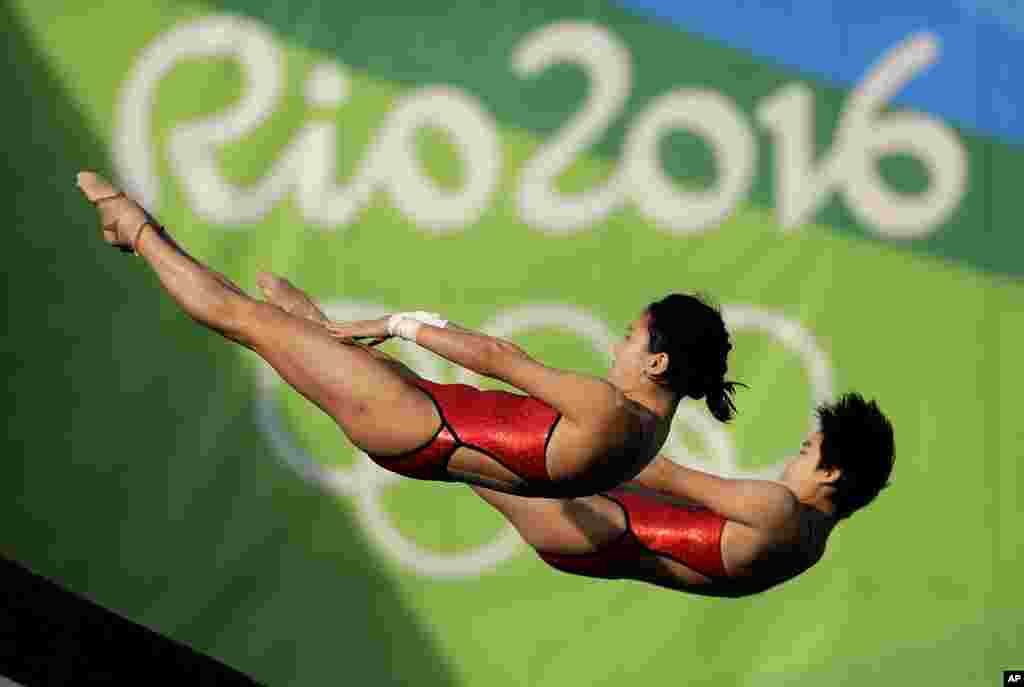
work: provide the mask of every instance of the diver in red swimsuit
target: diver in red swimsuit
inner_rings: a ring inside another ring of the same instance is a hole
[[[742,596],[757,593],[800,574],[820,560],[835,523],[871,502],[887,482],[895,458],[892,426],[876,405],[855,394],[846,394],[834,403],[819,406],[820,430],[805,437],[799,455],[787,463],[780,481],[725,479],[675,464],[659,455],[630,482],[600,494],[575,499],[526,498],[472,484],[473,491],[503,514],[546,563],[565,572],[600,578],[628,578],[711,596]],[[502,453],[502,459],[533,481],[542,482],[544,448],[559,417],[549,406],[528,397],[496,391],[481,392],[465,385],[433,385],[379,350],[368,349],[393,366],[435,400],[442,425],[426,445],[404,457],[377,460],[388,469],[414,477],[445,480],[444,463],[460,445]],[[266,291],[272,302],[317,321],[325,317],[307,296],[285,281]],[[630,333],[633,342],[622,341],[614,347],[617,359],[643,358],[647,335],[660,336],[656,324]],[[624,365],[619,382],[630,387],[629,371],[643,376],[644,365]]]
[[[603,577],[627,577],[706,594],[736,596],[758,592],[804,571],[820,558],[833,524],[870,502],[886,482],[893,463],[892,427],[876,406],[853,394],[819,410],[822,430],[811,434],[779,482],[722,479],[656,458],[681,397],[706,398],[711,413],[722,422],[732,418],[734,384],[724,380],[730,339],[718,312],[695,297],[675,294],[648,306],[615,348],[615,363],[606,381],[546,367],[509,342],[468,331],[422,313],[401,313],[386,319],[341,324],[328,322],[312,301],[285,280],[265,274],[258,279],[269,302],[255,301],[228,279],[191,258],[144,209],[92,172],[79,174],[79,187],[99,210],[105,241],[142,257],[156,273],[165,289],[193,320],[258,353],[293,387],[335,419],[352,442],[386,467],[416,477],[463,480],[503,514],[548,563],[570,572]],[[380,350],[351,343],[364,337],[377,341],[396,335],[409,339],[455,363],[523,390],[528,396],[429,383]],[[638,496],[613,487],[636,476],[636,485],[653,491]],[[667,507],[659,494],[690,502]],[[564,497],[591,494],[580,498],[523,498],[514,494]]]
[[[801,574],[820,560],[835,524],[871,502],[886,485],[894,463],[893,427],[875,404],[852,392],[818,408],[821,429],[806,436],[798,456],[787,462],[780,481],[725,479],[678,465],[659,455],[635,480],[607,493],[574,499],[523,498],[478,487],[473,491],[501,512],[547,564],[568,573],[601,578],[630,578],[703,595],[738,597],[758,593]]]
[[[675,409],[683,396],[704,397],[716,418],[727,422],[735,411],[731,398],[736,383],[724,381],[730,339],[719,312],[692,295],[673,294],[648,306],[631,325],[625,339],[614,346],[615,360],[607,384],[622,396],[611,404],[621,406],[627,421],[613,446],[606,441],[607,428],[580,433],[580,414],[570,419],[572,405],[540,380],[554,372],[548,381],[561,386],[581,408],[588,400],[585,384],[573,389],[579,380],[596,381],[578,374],[554,371],[530,360],[521,370],[515,361],[501,374],[479,364],[466,366],[535,393],[531,395],[483,390],[460,384],[435,384],[404,369],[403,375],[433,402],[439,420],[432,438],[408,452],[387,456],[365,451],[382,467],[413,478],[465,482],[523,496],[562,498],[587,495],[613,488],[636,475],[652,458],[651,449],[663,445]],[[455,360],[429,339],[443,330],[479,336],[427,313],[400,313],[381,320],[337,323],[325,319],[318,309],[313,321],[321,321],[331,335],[346,342],[372,338],[374,345],[390,335],[399,335]],[[302,293],[284,279],[263,274],[260,282],[270,303]],[[500,356],[511,352],[514,358],[529,359],[509,342],[491,339]],[[580,456],[590,456],[590,467],[566,471],[566,464],[580,463]],[[609,409],[590,403],[590,410],[600,415]],[[606,447],[597,451],[591,445],[595,439]],[[407,323],[408,333],[400,331]]]
[[[724,380],[731,342],[719,312],[694,296],[674,294],[648,306],[633,324],[625,342],[618,346],[615,364],[606,380],[544,366],[511,342],[463,329],[428,313],[398,313],[386,319],[331,324],[319,311],[300,313],[308,300],[283,279],[263,273],[257,279],[269,302],[255,300],[228,279],[188,255],[144,209],[93,172],[79,173],[78,186],[99,211],[103,238],[113,246],[140,256],[156,273],[164,289],[194,321],[259,354],[289,384],[333,418],[353,444],[387,468],[420,478],[462,481],[520,495],[565,497],[599,493],[637,475],[661,449],[681,397],[704,398],[714,417],[727,422],[736,412],[731,397],[735,385]],[[410,340],[460,366],[522,390],[527,395],[483,391],[460,385],[433,385],[415,376],[385,355],[356,342],[366,339],[381,341],[393,335]]]

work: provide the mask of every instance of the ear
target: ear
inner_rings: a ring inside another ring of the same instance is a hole
[[[669,361],[667,353],[661,352],[652,356],[648,361],[646,370],[649,375],[653,377],[659,377],[667,371]]]
[[[830,486],[834,486],[836,481],[838,480],[841,475],[841,470],[836,467],[832,467],[834,468],[820,469],[824,474],[824,479],[821,484]]]

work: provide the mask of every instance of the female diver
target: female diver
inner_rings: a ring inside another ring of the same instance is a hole
[[[631,481],[603,493],[576,498],[528,498],[469,484],[479,497],[500,512],[547,565],[568,573],[597,578],[632,579],[701,595],[739,597],[758,593],[803,573],[821,559],[834,526],[873,501],[887,484],[894,462],[893,428],[878,406],[853,392],[818,407],[819,429],[805,436],[798,455],[788,461],[778,481],[722,478],[680,465],[659,455]],[[321,324],[328,320],[308,296],[281,278],[264,277],[264,290],[270,303]],[[326,325],[341,334],[357,331],[376,331],[377,324]],[[376,350],[371,350],[415,380],[415,373]],[[620,359],[628,341],[616,348]],[[629,335],[644,337],[643,330]]]
[[[607,380],[557,369],[539,363],[513,343],[462,328],[425,313],[401,313],[377,321],[332,323],[290,312],[289,308],[252,298],[222,274],[216,273],[188,255],[142,207],[93,172],[80,172],[77,185],[99,212],[104,240],[147,261],[168,293],[194,321],[259,354],[295,389],[333,418],[351,441],[383,467],[415,478],[465,482],[511,494],[562,498],[599,493],[632,478],[651,462],[665,441],[679,401],[682,397],[705,398],[712,415],[724,422],[734,416],[733,383],[725,381],[730,338],[719,313],[693,296],[675,294],[650,305],[631,326],[629,336],[615,348],[615,361]],[[390,336],[404,337],[470,371],[506,382],[527,395],[431,383],[381,352],[356,340],[370,337],[375,343]],[[257,280],[268,299],[306,298],[280,278],[262,273]]]

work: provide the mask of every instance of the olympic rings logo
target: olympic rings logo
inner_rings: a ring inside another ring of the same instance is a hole
[[[261,360],[256,369],[258,422],[281,459],[306,480],[335,495],[351,499],[356,507],[357,519],[371,539],[382,551],[413,573],[438,579],[473,578],[495,569],[518,552],[522,541],[511,525],[506,525],[491,542],[465,552],[442,554],[410,541],[392,524],[382,504],[382,490],[404,478],[378,467],[361,451],[354,465],[343,468],[327,466],[299,446],[281,419],[275,392],[283,382],[272,368]],[[706,412],[688,404],[680,404],[671,432],[662,452],[677,461],[724,476],[765,478],[778,475],[780,464],[752,470],[740,467],[731,438]],[[799,357],[810,381],[812,406],[832,399],[832,364],[817,344],[811,333],[798,322],[755,306],[725,305],[721,310],[730,332],[754,331],[765,334]],[[610,348],[614,338],[607,324],[587,311],[564,304],[532,304],[504,310],[479,329],[490,335],[507,338],[541,328],[560,329],[587,342],[597,354],[610,362]],[[471,383],[468,372],[458,367],[453,378],[449,377],[451,368],[426,350],[400,340],[401,357],[414,371],[431,380]],[[323,305],[330,319],[347,320],[376,318],[395,311],[391,307],[340,299]],[[700,434],[709,456],[693,455],[680,440],[681,427]]]

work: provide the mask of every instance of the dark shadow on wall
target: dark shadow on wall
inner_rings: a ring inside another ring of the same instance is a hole
[[[100,238],[96,216],[75,187],[75,174],[82,166],[110,172],[108,152],[20,26],[8,3],[0,6],[5,69],[0,74],[5,152],[0,179],[5,214],[3,283],[8,307],[2,359],[7,382],[1,410],[7,419],[0,470],[0,553],[124,616],[220,660],[268,685],[380,684],[450,685],[456,680],[430,632],[401,600],[396,586],[343,506],[307,485],[279,463],[254,423],[253,383],[226,342],[198,328],[160,292],[155,278],[137,259],[110,249]]]
[[[250,678],[224,665],[66,590],[20,565],[0,556],[0,642],[0,674],[17,680],[17,684],[32,687],[47,685],[122,684],[214,684],[220,687],[259,687]],[[0,676],[0,687],[11,685]]]

